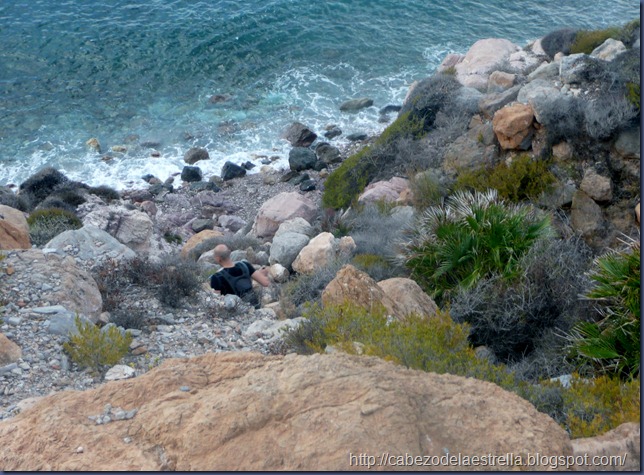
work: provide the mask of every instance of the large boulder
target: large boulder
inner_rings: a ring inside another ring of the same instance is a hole
[[[392,301],[397,303],[397,317],[404,318],[414,314],[421,316],[428,317],[434,317],[439,307],[436,304],[421,288],[416,282],[408,278],[392,278],[377,282],[377,284]]]
[[[88,214],[83,219],[83,224],[94,226],[105,231],[133,250],[139,252],[145,252],[150,249],[153,226],[153,222],[147,213],[137,210],[131,210],[124,207],[111,206],[96,209]]]
[[[308,147],[316,140],[317,136],[310,128],[299,122],[294,122],[283,131],[281,137],[285,139],[294,147]]]
[[[301,171],[310,169],[314,169],[316,163],[318,160],[315,152],[309,148],[301,147],[295,147],[290,150],[289,155],[289,165],[291,170],[296,171]]]
[[[202,172],[200,168],[196,166],[184,166],[181,173],[181,180],[187,182],[198,182],[202,180],[203,176]]]
[[[221,178],[226,181],[236,178],[242,177],[246,175],[246,169],[230,161],[226,161],[222,168],[221,174]]]
[[[299,216],[309,222],[314,221],[318,213],[318,208],[310,199],[296,192],[285,192],[279,194],[268,200],[260,207],[254,221],[251,231],[252,234],[259,238],[269,239],[273,237],[280,225],[285,221]]]
[[[339,149],[325,142],[321,142],[315,149],[315,153],[318,159],[328,165],[342,161],[341,153]]]
[[[357,98],[359,99],[354,99],[346,101],[340,105],[340,110],[346,112],[356,112],[364,108],[371,107],[373,104],[373,100],[368,98]]]
[[[622,53],[626,51],[625,45],[620,41],[609,37],[606,41],[596,48],[591,52],[590,56],[609,62],[613,60]]]
[[[541,79],[537,79],[522,87],[517,97],[517,101],[524,104],[529,104],[532,108],[535,118],[538,122],[544,125],[557,125],[547,123],[546,118],[547,114],[552,112],[549,110],[558,106],[556,105],[566,100],[570,100],[570,96],[564,94],[550,81]]]
[[[471,87],[483,92],[487,92],[488,79],[490,74],[497,69],[499,64],[505,62],[509,62],[510,55],[515,52],[521,50],[518,46],[508,40],[502,39],[492,38],[490,39],[482,39],[473,44],[461,61],[454,65],[457,73],[457,78],[464,86]]]
[[[108,233],[92,225],[86,225],[77,230],[68,230],[56,236],[45,245],[45,249],[56,249],[62,253],[72,248],[75,256],[86,261],[90,260],[96,262],[106,259],[128,259],[133,258],[137,255],[133,250],[121,243]]]
[[[360,195],[357,201],[364,204],[382,201],[392,203],[399,200],[402,192],[410,188],[409,180],[399,177],[394,177],[389,180],[374,182],[368,185]]]
[[[13,268],[14,272],[0,280],[0,294],[4,294],[12,301],[17,301],[24,297],[22,289],[38,289],[38,296],[40,300],[63,306],[71,312],[77,312],[84,315],[94,322],[98,321],[102,308],[102,298],[96,283],[89,273],[77,265],[74,258],[53,252],[44,252],[38,249],[28,249],[30,250],[12,251],[7,253],[3,263]]]
[[[350,257],[355,251],[356,245],[352,237],[346,236],[339,238],[335,238],[331,233],[323,232],[309,241],[309,242],[299,253],[293,262],[292,266],[295,271],[302,274],[312,274],[318,270],[330,264],[337,259]]]
[[[195,147],[190,149],[185,153],[184,157],[184,161],[190,165],[192,165],[198,161],[202,160],[206,160],[210,159],[209,153],[206,149],[202,148]]]
[[[270,252],[269,263],[274,264],[279,263],[285,268],[289,268],[292,264],[302,249],[308,244],[310,239],[307,235],[295,232],[284,232],[275,236],[271,245]]]
[[[397,309],[397,305],[373,279],[366,273],[357,269],[349,264],[342,267],[331,282],[327,285],[322,294],[322,301],[324,306],[336,305],[340,305],[348,301],[353,304],[368,310],[383,305],[389,314],[393,314],[393,310]]]
[[[277,471],[340,471],[372,468],[385,455],[380,470],[432,469],[420,464],[414,467],[404,465],[405,455],[434,463],[434,468],[455,470],[481,467],[440,464],[441,458],[492,455],[487,470],[512,470],[518,468],[508,463],[507,454],[518,457],[538,453],[553,457],[573,455],[571,444],[564,430],[526,401],[493,384],[474,379],[411,370],[380,359],[342,354],[267,356],[244,352],[207,354],[191,359],[171,359],[140,377],[106,383],[94,390],[59,392],[36,401],[33,406],[0,424],[0,466],[5,470],[118,471]],[[108,423],[96,424],[104,413],[130,415]]]
[[[571,441],[576,460],[583,460],[587,463],[575,465],[576,471],[629,471],[640,472],[641,468],[640,461],[640,449],[641,445],[640,432],[640,423],[625,423],[602,435],[594,437],[575,439]],[[596,463],[592,464],[594,458],[595,461],[615,462],[619,460],[620,462],[600,466]]]
[[[530,105],[515,103],[499,110],[494,114],[493,123],[493,129],[500,144],[503,149],[515,149],[526,150],[530,148],[532,135],[534,134],[533,122],[534,120],[534,112]]]

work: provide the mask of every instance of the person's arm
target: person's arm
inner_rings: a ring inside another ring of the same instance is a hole
[[[270,284],[270,280],[268,276],[268,269],[264,268],[262,268],[255,271],[250,277],[264,287],[268,287]]]

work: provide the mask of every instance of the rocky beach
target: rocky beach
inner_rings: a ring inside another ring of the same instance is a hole
[[[182,173],[171,176],[154,176],[154,155],[140,185],[120,191],[75,182],[53,168],[45,168],[17,186],[0,188],[0,399],[0,470],[349,470],[352,453],[381,453],[388,448],[417,455],[514,453],[523,461],[532,452],[572,458],[573,463],[558,469],[597,469],[591,463],[579,463],[587,452],[599,456],[629,455],[621,466],[607,464],[603,469],[639,469],[639,423],[626,423],[599,437],[573,438],[547,415],[522,398],[491,383],[472,378],[415,371],[374,357],[351,355],[329,344],[323,354],[297,355],[284,336],[306,320],[303,304],[293,303],[292,283],[334,271],[313,297],[327,307],[348,300],[369,309],[383,305],[390,320],[403,322],[412,315],[436,319],[440,308],[410,273],[399,268],[380,278],[359,266],[356,259],[379,233],[393,249],[423,213],[419,183],[429,175],[438,189],[451,189],[465,173],[502,164],[547,161],[553,177],[537,196],[521,197],[550,218],[559,240],[577,237],[592,258],[639,238],[640,165],[639,88],[639,25],[620,40],[609,38],[587,53],[571,53],[563,32],[521,46],[500,38],[480,39],[464,55],[447,54],[435,75],[412,84],[403,103],[374,105],[370,98],[349,99],[338,108],[347,114],[374,107],[389,126],[381,136],[353,135],[349,144],[337,145],[337,137],[349,135],[331,124],[319,130],[295,121],[280,136],[291,145],[287,168],[273,166],[268,155],[225,164],[220,175],[205,175],[199,166],[210,159],[205,148],[186,149]],[[207,277],[217,270],[212,249],[223,241],[234,249],[233,259],[267,267],[272,285],[261,290],[262,308],[254,309],[235,296],[214,294]],[[75,318],[107,331],[111,327],[131,336],[127,354],[116,364],[95,371],[72,362],[63,346],[76,332]],[[36,234],[32,215],[60,208],[79,220],[58,233],[46,222]],[[388,210],[379,225],[358,229],[355,213],[370,207]],[[417,112],[426,130],[400,138]],[[637,109],[630,97],[611,89],[615,83],[630,91],[637,84]],[[87,144],[101,161],[99,140],[88,136]],[[189,272],[197,279],[182,283]],[[410,469],[389,464],[384,469]],[[494,469],[510,469],[497,461]]]

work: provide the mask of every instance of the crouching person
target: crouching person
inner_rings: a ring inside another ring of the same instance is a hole
[[[270,284],[266,269],[260,269],[256,270],[253,265],[245,261],[233,262],[231,259],[231,250],[224,244],[219,244],[214,249],[214,259],[216,263],[222,266],[222,269],[214,274],[210,278],[210,286],[217,292],[223,295],[232,294],[239,296],[243,300],[257,308],[261,307],[260,299],[253,287],[251,279],[254,280],[264,287],[268,287]]]

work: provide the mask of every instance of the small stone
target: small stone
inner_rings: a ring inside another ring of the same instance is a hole
[[[124,437],[123,440],[124,443],[129,444],[133,441],[132,440],[130,437]]]
[[[79,446],[78,448],[77,446],[76,453],[82,453],[84,452],[84,448],[82,446]]]
[[[188,392],[190,391],[190,387],[188,386],[181,386],[180,389],[180,391],[184,392]]]

